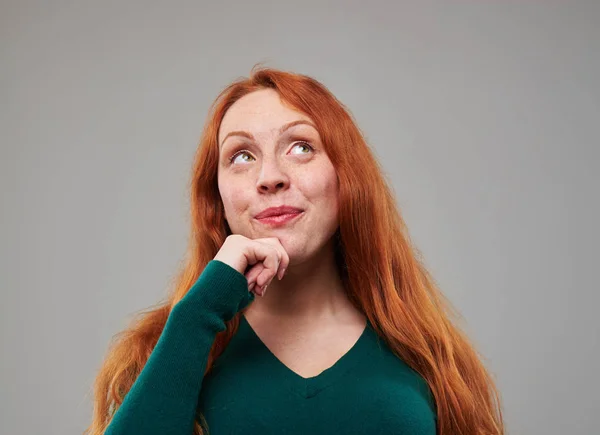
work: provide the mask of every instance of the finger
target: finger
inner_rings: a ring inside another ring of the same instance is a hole
[[[290,261],[287,252],[277,237],[271,237],[269,238],[259,239],[260,241],[270,245],[277,249],[279,261],[279,265],[275,275],[273,277],[276,275],[280,281],[282,279]]]
[[[279,267],[280,259],[280,251],[272,244],[275,242],[265,242],[265,239],[257,239],[252,241],[247,247],[246,256],[248,263],[253,266],[245,273],[249,285],[255,282],[254,292],[263,297],[266,284],[269,283],[276,274]]]
[[[281,252],[274,241],[266,238],[264,239],[255,239],[255,249],[257,253],[257,257],[262,257],[263,254],[262,262],[263,270],[256,270],[257,276],[256,281],[258,286],[262,287],[276,275],[279,269]]]
[[[290,262],[289,256],[287,252],[278,238],[275,237],[271,239],[275,242],[274,246],[279,250],[280,254],[280,261],[279,268],[277,274],[279,280],[282,279],[288,266]]]
[[[264,288],[266,284],[268,284],[277,273],[279,268],[280,260],[280,254],[278,250],[274,247],[270,246],[271,251],[268,256],[264,259],[263,263],[264,269],[257,278],[257,284]]]
[[[264,270],[264,265],[263,267],[262,263],[257,263],[246,273],[246,277],[249,285],[253,283],[256,283],[256,280],[259,274]]]
[[[278,274],[277,276],[280,281],[283,277],[287,268],[289,265],[290,261],[289,256],[285,250],[286,249],[282,249],[282,255],[279,268]]]

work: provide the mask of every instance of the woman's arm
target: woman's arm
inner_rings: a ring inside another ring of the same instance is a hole
[[[180,302],[175,305],[170,314],[160,337],[146,364],[113,417],[104,435],[156,434],[189,435],[193,433],[197,404],[209,353],[218,332],[225,330],[225,323],[254,299],[254,294],[249,292],[247,278],[235,269],[218,260],[212,260],[207,265],[200,277]]]

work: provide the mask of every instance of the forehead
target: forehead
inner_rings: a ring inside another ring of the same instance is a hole
[[[285,104],[281,99],[278,93],[272,89],[263,89],[248,94],[236,101],[226,112],[219,127],[218,138],[219,144],[224,136],[233,131],[246,131],[256,136],[264,134],[275,134],[278,129],[285,123],[297,120],[306,120],[312,122],[311,118]]]

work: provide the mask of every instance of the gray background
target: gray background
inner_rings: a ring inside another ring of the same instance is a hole
[[[496,377],[503,397],[509,434],[598,434],[600,349],[598,345],[597,294],[600,91],[600,2],[554,1],[271,2],[21,1],[3,1],[0,13],[1,144],[0,169],[2,216],[0,235],[1,318],[0,434],[80,434],[91,419],[90,387],[112,336],[126,326],[132,314],[161,300],[183,254],[188,230],[187,183],[194,153],[208,107],[221,88],[258,62],[311,75],[324,83],[349,107],[387,173],[412,234],[440,286],[464,316],[464,325]]]

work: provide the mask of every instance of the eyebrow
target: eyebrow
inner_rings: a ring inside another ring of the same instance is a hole
[[[280,128],[278,134],[280,135],[288,129],[296,125],[305,124],[311,126],[317,131],[317,127],[311,122],[306,120],[297,120],[285,124]],[[254,137],[252,134],[245,131],[232,131],[227,134],[221,143],[220,148],[224,144],[228,137],[233,136],[238,136],[245,137],[254,141]]]

